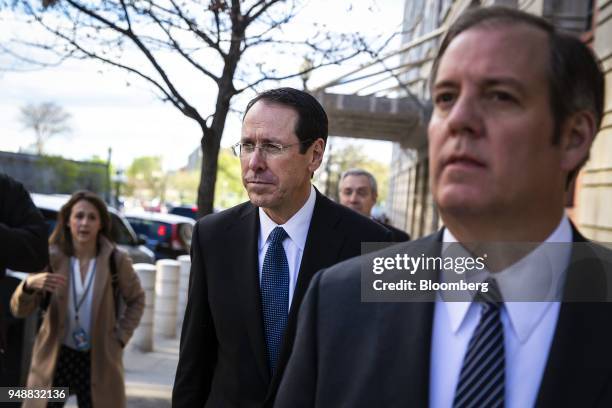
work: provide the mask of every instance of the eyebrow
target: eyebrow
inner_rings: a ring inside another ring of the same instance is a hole
[[[525,87],[523,83],[513,77],[505,76],[500,77],[496,77],[486,78],[480,82],[480,87],[489,87],[502,85],[503,86],[508,86],[516,90],[521,93],[524,93]],[[434,90],[448,88],[458,88],[459,86],[456,80],[447,79],[435,83],[433,87]]]
[[[525,87],[523,83],[516,79],[512,77],[500,77],[487,79],[484,82],[485,87],[498,86],[498,85],[507,86],[513,88],[522,93],[524,93]]]
[[[262,142],[260,143],[267,143],[278,144],[282,144],[280,141],[271,139],[269,138],[263,138],[259,140]],[[244,137],[241,137],[241,138],[240,142],[244,143],[246,142],[250,143],[254,143],[254,140],[255,138],[248,136]]]

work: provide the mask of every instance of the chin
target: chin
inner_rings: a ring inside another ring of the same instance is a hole
[[[445,191],[437,195],[434,199],[440,211],[450,214],[465,215],[482,212],[486,210],[487,206],[486,200],[483,199],[483,191],[475,191],[472,189],[453,189],[453,191]]]
[[[259,194],[252,192],[248,192],[249,200],[254,206],[266,208],[273,207],[277,200],[272,195],[268,194]]]

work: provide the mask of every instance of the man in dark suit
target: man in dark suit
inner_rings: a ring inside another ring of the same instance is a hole
[[[321,164],[328,131],[327,116],[318,102],[307,93],[289,88],[265,91],[249,102],[243,121],[241,141],[234,146],[234,151],[241,161],[243,182],[251,201],[219,213],[206,216],[197,223],[193,235],[189,297],[181,336],[180,355],[173,392],[173,407],[259,407],[272,402],[293,344],[298,308],[311,278],[316,271],[361,253],[361,241],[390,241],[390,232],[377,224],[327,199],[311,185],[311,177]]]
[[[377,182],[373,175],[369,172],[363,169],[353,168],[342,173],[338,186],[340,203],[358,212],[367,217],[371,217],[371,211],[378,198]],[[392,232],[394,242],[402,242],[410,240],[410,236],[405,232],[386,223],[379,220],[375,220]]]
[[[37,272],[43,269],[48,263],[47,227],[41,214],[32,201],[28,192],[21,183],[4,174],[0,174],[0,384],[7,385],[19,385],[20,378],[21,352],[20,348],[24,343],[18,333],[19,324],[10,325],[17,321],[9,315],[9,304],[10,298],[19,281],[15,278],[5,277],[7,268],[22,272]]]
[[[586,160],[603,115],[604,76],[594,54],[578,39],[558,32],[545,20],[516,10],[495,7],[470,10],[449,27],[433,65],[430,85],[434,107],[428,130],[431,192],[446,228],[436,234],[344,262],[314,276],[299,315],[296,342],[274,405],[279,408],[320,407],[607,407],[612,406],[612,347],[612,306],[610,302],[610,251],[586,242],[563,213],[567,186]],[[450,260],[449,266],[415,267],[412,275],[393,263],[397,254],[425,262],[438,259]],[[463,258],[447,255],[446,249],[454,245],[484,265],[462,275],[453,263]],[[372,272],[381,277],[372,286],[382,288],[382,283],[398,283],[373,299],[380,302],[367,303]],[[394,277],[421,280],[437,287],[411,290]],[[448,278],[454,276],[472,289],[451,291]],[[512,251],[506,242],[532,246],[528,250]],[[444,301],[452,293],[466,295],[461,302]],[[392,298],[406,302],[383,302]]]

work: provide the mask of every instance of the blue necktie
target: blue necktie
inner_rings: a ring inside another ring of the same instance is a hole
[[[503,325],[500,318],[503,301],[498,286],[494,280],[489,280],[489,291],[485,293],[478,293],[474,300],[482,304],[480,321],[472,336],[465,354],[452,408],[465,408],[496,407],[503,408],[505,400],[505,357]]]
[[[282,243],[288,236],[283,227],[276,227],[270,235],[270,242],[263,262],[261,285],[261,297],[268,359],[270,370],[274,373],[280,350],[281,343],[287,323],[289,303],[289,268],[287,258]]]

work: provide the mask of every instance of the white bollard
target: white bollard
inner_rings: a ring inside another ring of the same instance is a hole
[[[156,269],[154,265],[141,263],[133,264],[134,269],[139,277],[142,286],[145,292],[145,305],[144,312],[139,325],[134,332],[131,343],[140,348],[142,351],[149,352],[153,350],[153,326],[155,295],[155,291]]]
[[[182,255],[177,258],[180,265],[179,287],[178,296],[177,319],[177,325],[179,333],[182,325],[186,307],[189,278],[191,263],[191,259],[190,255]]]
[[[179,274],[179,268],[180,264],[175,260],[166,259],[157,261],[156,265],[157,269],[155,289],[155,326],[154,324],[155,333],[170,338],[176,338],[177,309]]]

